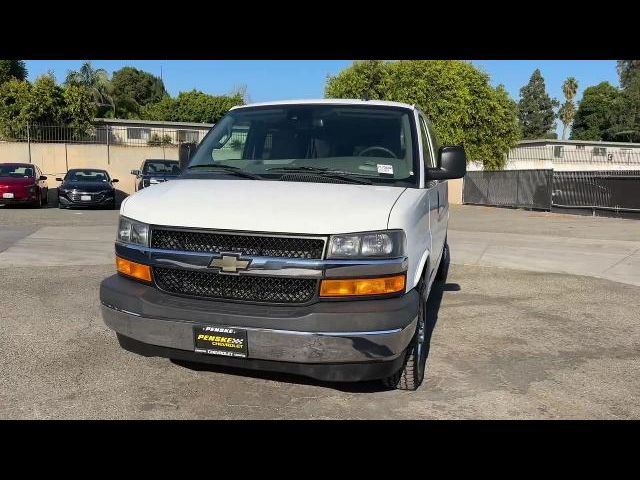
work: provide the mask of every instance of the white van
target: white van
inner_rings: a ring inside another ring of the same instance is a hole
[[[122,347],[143,355],[300,374],[327,381],[353,381],[382,379],[388,387],[414,390],[422,383],[426,358],[425,311],[432,282],[446,277],[449,259],[447,242],[448,206],[447,179],[461,178],[467,169],[464,149],[454,146],[440,146],[430,122],[416,106],[392,102],[353,100],[308,100],[253,104],[234,108],[215,125],[186,161],[180,178],[136,193],[122,202],[115,250],[118,273],[102,281],[100,295],[104,322],[115,331]]]

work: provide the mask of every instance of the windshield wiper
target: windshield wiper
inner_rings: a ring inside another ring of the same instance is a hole
[[[289,173],[314,173],[320,176],[342,179],[354,183],[372,185],[372,182],[352,172],[337,170],[332,170],[328,168],[307,166],[301,166],[297,167],[275,167],[266,169],[270,171]]]
[[[244,171],[238,167],[225,165],[211,164],[201,164],[187,167],[188,170],[199,168],[217,169],[230,174],[246,178],[255,179],[261,179],[261,177],[257,175]]]

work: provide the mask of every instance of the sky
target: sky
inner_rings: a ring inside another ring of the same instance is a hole
[[[173,97],[181,91],[195,89],[211,94],[224,94],[241,85],[246,85],[250,101],[255,102],[289,99],[322,98],[327,75],[333,75],[351,64],[349,60],[135,60],[97,60],[92,62],[96,68],[104,68],[110,73],[128,65],[141,69],[162,77],[168,91]],[[518,101],[520,88],[527,83],[533,71],[539,67],[545,80],[548,93],[553,97],[563,101],[561,86],[566,77],[575,76],[579,85],[577,100],[581,98],[584,88],[606,81],[618,86],[615,60],[471,60],[474,64],[489,74],[493,85],[503,84],[513,99]],[[30,81],[51,70],[59,82],[63,81],[68,71],[77,69],[81,64],[82,60],[26,60]],[[558,132],[562,129],[559,123]]]

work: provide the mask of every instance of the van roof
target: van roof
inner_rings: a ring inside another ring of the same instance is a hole
[[[320,105],[324,104],[333,105],[383,106],[390,106],[414,110],[416,105],[410,105],[405,103],[388,101],[376,100],[350,99],[299,99],[297,100],[284,100],[267,102],[253,103],[245,105],[235,106],[230,109],[233,110],[250,107],[267,106],[298,105]]]

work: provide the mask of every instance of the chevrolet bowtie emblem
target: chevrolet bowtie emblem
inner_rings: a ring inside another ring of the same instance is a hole
[[[221,257],[212,259],[208,267],[215,268],[219,268],[221,272],[230,273],[236,273],[240,270],[246,270],[249,266],[252,260],[240,260],[240,254],[222,254]]]

